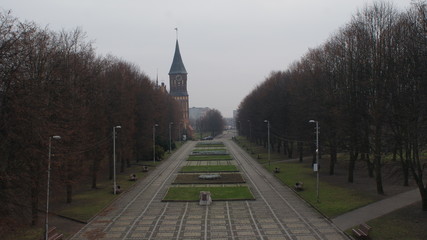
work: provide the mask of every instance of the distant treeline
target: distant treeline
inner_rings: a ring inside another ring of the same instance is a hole
[[[51,188],[56,189],[55,193],[62,192],[67,202],[71,202],[75,187],[85,182],[92,182],[92,188],[97,188],[97,178],[112,179],[112,135],[113,127],[121,125],[121,129],[117,129],[117,161],[118,171],[122,171],[134,161],[152,159],[153,143],[153,126],[157,123],[156,137],[157,151],[169,146],[169,122],[180,123],[180,113],[176,101],[155,84],[134,65],[111,56],[98,57],[91,42],[85,39],[85,34],[80,30],[55,32],[45,28],[41,28],[34,23],[20,21],[7,12],[0,12],[0,214],[1,218],[0,223],[9,224],[19,217],[30,220],[34,224],[38,221],[38,209],[44,209],[46,202],[46,183],[49,139],[53,136],[61,136],[60,140],[52,139],[52,165]],[[178,123],[171,133],[174,140],[178,135]]]
[[[414,178],[420,190],[423,200],[423,209],[427,211],[427,190],[422,178],[426,168],[427,112],[427,11],[425,2],[413,3],[408,11],[398,11],[388,3],[376,3],[357,12],[350,21],[321,46],[311,50],[286,71],[274,72],[260,85],[253,90],[240,104],[238,118],[241,135],[251,136],[252,140],[265,145],[267,130],[264,120],[270,121],[272,132],[272,148],[279,152],[282,145],[291,150],[290,146],[309,142],[313,150],[314,126],[309,120],[319,121],[320,127],[320,142],[322,153],[330,153],[330,165],[325,167],[333,175],[338,152],[348,152],[348,181],[353,183],[356,160],[366,162],[370,176],[374,177],[378,193],[383,195],[382,169],[385,154],[392,156],[393,160],[400,161],[404,177],[402,184],[407,185],[410,175]]]
[[[202,116],[198,119],[193,122],[194,125],[197,131],[201,134],[205,132],[210,134],[210,136],[214,137],[223,132],[225,124],[225,121],[221,113],[216,109],[210,109]]]

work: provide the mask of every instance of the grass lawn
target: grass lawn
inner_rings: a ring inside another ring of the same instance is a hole
[[[181,172],[231,172],[238,171],[237,167],[233,165],[212,165],[208,166],[184,166],[181,170]]]
[[[22,229],[12,234],[3,235],[2,238],[2,239],[7,240],[17,240],[15,239],[24,240],[29,240],[40,239],[40,236],[44,236],[44,227],[30,227]]]
[[[106,180],[98,182],[97,189],[91,189],[79,192],[75,193],[73,196],[73,200],[71,204],[65,205],[60,209],[54,211],[58,214],[85,222],[95,215],[107,206],[108,206],[111,201],[118,196],[112,193],[113,189],[112,185],[112,181]],[[117,183],[121,188],[124,191],[130,188],[135,182],[133,181],[129,181],[129,173],[118,173],[116,176]],[[134,166],[133,169],[137,177],[137,178],[141,178],[143,175],[141,166]],[[150,164],[154,164],[151,161]]]
[[[248,187],[244,186],[238,187],[170,187],[166,195],[162,201],[198,201],[199,197],[200,191],[207,191],[211,192],[211,196],[213,201],[218,200],[253,200],[254,198],[251,192]]]
[[[278,178],[288,186],[292,187],[299,181],[304,183],[304,190],[297,193],[304,199],[317,208],[325,215],[332,218],[341,214],[366,205],[375,201],[373,198],[359,192],[345,188],[331,185],[331,184],[324,182],[320,182],[319,187],[319,204],[317,200],[316,175],[311,168],[305,167],[305,165],[298,163],[272,163],[268,169],[272,172],[276,167],[280,168],[280,173],[275,174]]]
[[[421,211],[421,203],[418,202],[414,204],[378,218],[370,221],[369,220],[367,224],[372,227],[370,234],[372,239],[379,240],[398,240],[402,239],[413,240],[422,240],[427,239],[427,212]]]
[[[324,182],[320,178],[319,191],[319,204],[317,201],[316,174],[312,169],[305,164],[299,163],[284,162],[279,160],[285,160],[285,156],[283,154],[271,153],[269,167],[267,150],[261,146],[252,145],[253,154],[251,155],[255,158],[260,157],[257,161],[264,165],[271,173],[276,167],[280,168],[280,173],[275,174],[280,180],[290,187],[293,188],[296,182],[304,182],[304,190],[297,193],[305,200],[311,204],[328,217],[332,218],[352,210],[366,205],[375,201],[376,199],[364,193],[337,186]],[[249,144],[245,138],[239,138],[239,145],[249,146]]]
[[[223,155],[190,155],[187,160],[190,161],[201,161],[218,160],[232,160],[232,158],[229,154],[225,154]]]

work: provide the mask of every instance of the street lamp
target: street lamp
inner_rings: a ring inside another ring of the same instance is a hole
[[[316,162],[314,166],[313,167],[317,174],[317,181],[316,185],[317,191],[317,201],[319,204],[319,169],[320,165],[319,164],[319,122],[314,120],[310,120],[309,123],[315,123],[316,125]]]
[[[115,196],[116,194],[117,187],[116,178],[116,146],[115,142],[116,138],[116,129],[120,129],[122,127],[120,126],[117,126],[113,127],[113,191]]]
[[[50,187],[50,180],[51,162],[51,151],[52,139],[58,140],[62,138],[59,136],[52,136],[50,137],[49,138],[48,159],[47,179],[47,197],[46,206],[45,233],[45,240],[48,240],[48,223],[49,205]]]
[[[169,125],[169,153],[171,153],[171,125],[173,125],[173,122],[170,122]]]
[[[266,120],[263,121],[266,123],[267,123],[268,133],[268,163],[270,167],[270,121]]]
[[[158,128],[158,124],[154,124],[153,127],[153,161],[155,164],[155,155],[156,157],[155,150],[155,130],[157,126]]]

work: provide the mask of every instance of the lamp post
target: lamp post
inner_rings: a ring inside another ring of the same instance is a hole
[[[122,127],[120,126],[114,126],[113,129],[113,192],[115,196],[116,194],[117,187],[116,178],[116,142],[115,144],[116,136],[116,129],[120,129]]]
[[[153,127],[153,163],[155,163],[155,155],[156,157],[155,150],[155,130],[158,125],[159,124],[154,124]]]
[[[268,164],[270,167],[270,121],[266,120],[263,121],[266,123],[267,123],[268,135]]]
[[[317,201],[319,204],[319,171],[320,167],[319,162],[319,122],[314,120],[310,120],[309,123],[315,123],[316,125],[316,163],[314,167],[314,171],[316,171],[316,175],[317,181],[316,185],[317,193]]]
[[[58,140],[62,138],[59,136],[52,136],[50,137],[49,138],[48,159],[47,179],[47,197],[46,206],[45,233],[45,240],[48,240],[48,230],[49,232],[48,226],[48,222],[49,206],[50,188],[50,180],[51,162],[51,151],[52,139]]]
[[[170,122],[169,125],[169,153],[171,153],[171,125],[173,125],[173,122]]]

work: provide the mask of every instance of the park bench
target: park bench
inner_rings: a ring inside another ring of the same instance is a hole
[[[115,194],[116,192],[116,194],[120,194],[122,191],[121,187],[119,186],[121,185],[117,185],[116,188]],[[114,186],[112,189],[112,193],[114,193]]]
[[[354,235],[357,239],[369,239],[369,234],[371,227],[369,225],[365,224],[360,224],[357,228],[353,228],[352,231]]]
[[[63,234],[56,232],[56,227],[53,227],[49,229],[48,234],[48,240],[62,240],[63,238]]]
[[[131,174],[129,178],[130,181],[136,181],[137,179],[136,174]]]
[[[294,187],[295,191],[302,191],[303,189],[303,182],[298,182],[296,183],[295,183]]]

